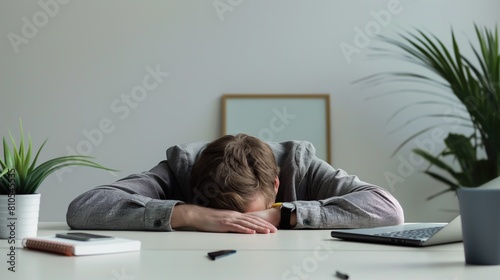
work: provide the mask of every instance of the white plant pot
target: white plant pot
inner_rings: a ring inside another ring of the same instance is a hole
[[[39,216],[40,194],[21,194],[12,196],[4,195],[0,195],[0,239],[13,239],[20,240],[26,237],[33,237],[37,235],[38,224]]]

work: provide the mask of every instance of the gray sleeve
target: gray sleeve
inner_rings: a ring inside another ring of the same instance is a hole
[[[391,194],[381,187],[361,181],[357,176],[348,174],[340,169],[335,169],[327,163],[319,159],[314,158],[308,168],[306,175],[298,188],[298,201],[293,202],[297,207],[297,229],[302,228],[355,228],[385,226],[403,223],[404,219],[403,209],[399,203]]]
[[[178,191],[178,185],[168,168],[167,163],[163,162],[148,172],[131,175],[112,184],[100,186],[84,193],[73,200],[68,207],[66,218],[69,226],[74,229],[124,230],[172,231],[170,223],[173,207],[182,201],[178,199],[166,200],[173,197],[182,198],[183,194]]]

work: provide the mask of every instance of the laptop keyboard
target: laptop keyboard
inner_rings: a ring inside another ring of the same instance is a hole
[[[410,239],[423,240],[427,239],[433,235],[443,227],[441,226],[436,226],[438,227],[433,227],[418,229],[406,230],[389,232],[376,234],[374,235],[391,237],[398,238],[405,238]]]

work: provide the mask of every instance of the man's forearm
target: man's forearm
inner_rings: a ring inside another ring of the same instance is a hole
[[[173,206],[179,203],[179,201],[173,200],[159,200],[127,193],[118,189],[102,188],[97,188],[84,193],[73,200],[68,207],[67,216],[66,216],[68,225],[74,229],[95,229],[118,230],[139,230],[170,231],[171,228],[168,222]]]
[[[172,228],[173,229],[177,229],[185,227],[189,227],[193,225],[192,221],[193,213],[195,209],[195,207],[199,207],[194,205],[193,205],[179,204],[181,205],[177,205],[173,208],[172,213],[170,224]]]
[[[199,231],[218,232],[226,232],[245,233],[249,234],[254,233],[271,233],[276,231],[276,227],[272,224],[263,218],[246,213],[241,213],[233,210],[213,209],[195,205],[182,204],[174,206],[171,217],[170,224],[173,229],[185,228],[186,227],[195,229]]]

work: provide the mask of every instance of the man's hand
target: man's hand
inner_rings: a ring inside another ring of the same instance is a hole
[[[274,207],[269,209],[253,212],[248,212],[247,214],[259,217],[277,227],[279,226],[281,213],[279,208]]]
[[[274,207],[272,208],[260,211],[253,212],[249,212],[246,214],[253,215],[254,215],[263,219],[269,222],[275,226],[276,227],[278,227],[280,223],[281,216],[281,212],[280,208]],[[292,228],[296,226],[297,222],[296,216],[296,212],[292,212],[290,216],[290,225]]]
[[[172,213],[171,224],[172,228],[191,227],[200,231],[217,232],[229,232],[253,234],[254,233],[272,233],[277,231],[276,227],[271,223],[253,213],[242,213],[235,211],[214,209],[193,205],[184,205],[175,206]]]

